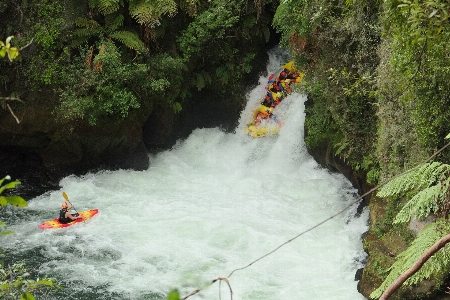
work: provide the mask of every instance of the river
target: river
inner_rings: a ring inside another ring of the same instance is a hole
[[[321,168],[307,152],[303,141],[304,107],[305,96],[295,93],[287,97],[276,109],[277,116],[285,123],[278,135],[256,139],[247,136],[243,129],[256,105],[264,95],[267,77],[260,77],[260,84],[248,94],[248,103],[241,116],[241,123],[234,133],[225,133],[218,128],[196,129],[187,139],[178,141],[172,149],[156,154],[149,154],[150,168],[144,171],[121,170],[92,173],[80,177],[70,176],[60,180],[61,190],[48,192],[31,200],[25,209],[10,207],[3,210],[9,228],[16,233],[2,237],[2,247],[18,259],[23,259],[40,276],[53,277],[66,288],[37,299],[164,299],[168,292],[177,287],[183,297],[197,289],[203,290],[188,299],[230,299],[229,288],[225,282],[208,285],[211,281],[221,276],[227,276],[234,270],[248,265],[297,235],[336,213],[356,199],[357,192],[345,177]],[[247,268],[233,272],[229,279],[235,300],[259,300],[301,299],[314,300],[352,300],[365,299],[357,290],[356,271],[361,268],[366,257],[362,247],[361,235],[368,229],[368,210],[358,214],[356,204],[343,214],[300,236]],[[99,214],[87,221],[67,228],[42,230],[37,227],[42,221],[55,218],[64,199],[62,195],[63,190],[78,211],[99,208]],[[270,73],[282,64],[274,54],[268,67]]]

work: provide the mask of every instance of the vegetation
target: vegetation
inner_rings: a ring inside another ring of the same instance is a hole
[[[171,108],[176,114],[181,111],[184,103],[195,101],[193,94],[200,90],[208,90],[215,94],[223,94],[218,99],[224,99],[227,86],[241,85],[243,76],[252,70],[252,62],[261,47],[269,38],[270,16],[264,7],[270,8],[273,0],[257,1],[255,5],[248,5],[247,1],[185,1],[161,0],[152,2],[134,0],[122,1],[68,1],[63,4],[47,0],[29,5],[7,0],[0,12],[7,23],[5,35],[12,31],[17,32],[19,46],[23,44],[26,38],[33,37],[36,45],[31,58],[26,54],[22,56],[20,66],[4,66],[2,73],[15,73],[6,79],[6,93],[16,95],[25,101],[34,93],[46,93],[40,100],[44,106],[54,106],[54,113],[64,125],[79,120],[86,120],[93,126],[100,120],[125,120],[131,111],[144,110],[147,114],[155,109]],[[30,87],[23,91],[17,82],[24,82]],[[18,19],[17,10],[28,17],[24,20]]]
[[[374,1],[311,1],[296,0],[281,3],[276,12],[273,22],[274,26],[282,33],[282,43],[294,53],[297,67],[306,71],[305,83],[307,91],[315,105],[308,107],[308,118],[305,125],[307,131],[306,142],[309,148],[319,147],[325,143],[331,143],[336,154],[348,160],[356,170],[362,169],[368,172],[377,166],[376,160],[372,156],[376,135],[376,99],[375,72],[378,61],[376,53],[380,37],[379,29],[376,25],[378,4]]]
[[[449,131],[449,81],[449,19],[450,5],[448,1],[414,1],[400,0],[378,1],[351,1],[294,0],[280,2],[272,23],[282,35],[281,42],[294,54],[297,66],[306,71],[303,87],[311,104],[307,106],[306,133],[305,142],[310,149],[334,148],[334,155],[343,158],[355,172],[362,171],[366,176],[365,181],[374,185],[387,180],[421,163],[443,145],[444,138]],[[390,184],[376,197],[372,197],[370,204],[373,224],[365,243],[370,259],[363,273],[372,275],[372,279],[363,275],[364,282],[360,287],[365,296],[379,297],[383,289],[391,282],[429,247],[443,236],[448,223],[446,218],[448,214],[446,195],[447,173],[445,164],[433,163],[398,180],[410,184],[402,186],[397,180]],[[436,296],[435,292],[443,289],[449,273],[446,246],[417,273],[407,281],[406,285],[420,286],[424,279],[431,279],[436,286],[434,290],[426,287],[420,291],[409,289],[408,299],[414,297],[423,299]],[[406,222],[435,214],[439,219],[417,235],[408,230]],[[450,151],[444,149],[436,158],[446,163],[450,157]],[[408,189],[414,189],[404,193],[396,193]],[[401,291],[395,297],[402,299]],[[414,177],[422,172],[423,177]],[[395,185],[399,190],[391,190]]]
[[[35,298],[31,292],[44,292],[50,288],[58,288],[53,286],[53,281],[47,278],[35,280],[30,278],[30,274],[25,266],[23,262],[15,263],[8,266],[4,265],[3,261],[0,261],[0,298],[14,300],[18,299],[25,300],[34,300]],[[9,204],[20,207],[27,207],[27,202],[22,197],[11,195],[4,196],[5,191],[16,188],[15,187],[21,183],[18,181],[11,181],[11,176],[7,176],[0,180],[0,206],[3,207]],[[4,222],[0,222],[0,235],[11,234],[12,232],[6,229]],[[0,249],[0,254],[4,254],[4,250]]]
[[[145,120],[154,112],[178,114],[190,105],[210,101],[240,105],[242,100],[236,93],[261,49],[271,37],[271,25],[279,32],[282,44],[293,54],[297,68],[306,73],[302,86],[308,96],[305,142],[310,149],[330,148],[369,184],[375,185],[415,166],[443,146],[444,137],[450,130],[450,112],[447,108],[450,101],[450,44],[449,2],[445,0],[390,0],[382,1],[340,0],[238,1],[168,0],[147,1],[135,0],[91,0],[58,2],[46,0],[31,3],[7,0],[0,3],[0,15],[4,21],[0,36],[9,38],[0,44],[0,57],[10,58],[2,60],[0,75],[2,99],[21,99],[13,103],[22,107],[1,105],[3,109],[19,109],[31,102],[39,104],[33,107],[49,108],[63,129],[85,123],[93,129],[104,124]],[[450,151],[444,150],[436,159],[444,163],[431,163],[392,182],[371,200],[377,217],[371,230],[367,250],[375,258],[366,265],[365,274],[374,274],[374,287],[367,288],[362,292],[377,298],[386,286],[430,245],[441,237],[448,226],[447,171]],[[406,283],[415,285],[430,277],[441,290],[448,273],[447,248],[445,248]],[[416,236],[407,227],[406,222],[435,215],[438,219]],[[402,238],[394,245],[385,242],[400,234]],[[199,91],[212,97],[205,99],[197,96]],[[17,53],[33,39],[33,46]],[[375,250],[381,244],[386,251]],[[392,253],[402,253],[394,260]],[[426,297],[429,290],[416,297]]]
[[[419,168],[394,179],[387,184],[378,192],[378,196],[383,197],[388,197],[398,195],[406,192],[412,190],[416,192],[397,214],[394,219],[393,223],[404,223],[409,222],[411,218],[419,220],[424,220],[431,215],[437,219],[423,229],[409,247],[397,256],[397,259],[390,269],[390,273],[382,284],[378,289],[371,293],[370,297],[374,299],[379,298],[384,290],[401,274],[414,264],[426,250],[448,233],[450,224],[448,223],[447,216],[450,209],[449,186],[449,178],[448,174],[450,165],[435,162],[425,164]],[[427,279],[432,279],[437,283],[438,287],[444,284],[443,280],[450,271],[449,251],[449,247],[444,247],[423,265],[418,272],[405,281],[405,285],[415,285],[421,281]]]

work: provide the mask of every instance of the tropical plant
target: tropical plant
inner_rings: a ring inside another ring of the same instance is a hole
[[[27,203],[22,197],[18,196],[5,196],[1,194],[3,194],[5,190],[14,189],[18,185],[22,183],[19,181],[14,181],[3,184],[6,181],[10,181],[12,177],[8,176],[6,176],[2,179],[0,179],[0,206],[5,206],[8,204],[15,206],[22,207],[26,207]]]
[[[312,105],[307,108],[308,114],[305,125],[307,131],[306,140],[308,147],[319,147],[332,143],[336,154],[347,162],[356,170],[362,169],[367,172],[378,168],[377,163],[366,156],[374,146],[377,129],[376,85],[375,68],[378,62],[377,48],[380,35],[379,27],[372,25],[377,23],[379,4],[375,1],[355,1],[293,0],[291,1],[282,1],[278,7],[273,20],[273,24],[277,31],[281,33],[281,43],[291,50],[294,56],[296,66],[307,74],[303,84],[307,92],[314,91],[314,96],[311,92]],[[371,160],[373,164],[366,164]]]
[[[5,56],[6,55],[11,63],[19,54],[19,49],[16,47],[11,47],[11,39],[15,37],[14,36],[10,36],[8,37],[7,37],[5,42],[4,42],[0,40],[0,57],[4,58]]]
[[[48,278],[34,280],[29,278],[31,276],[23,261],[6,267],[0,264],[0,298],[6,300],[34,300],[35,298],[33,294],[41,294],[51,290],[60,288],[59,286],[54,284],[53,280]]]
[[[95,18],[95,15],[88,17],[80,17],[76,19],[75,23],[78,28],[74,32],[74,36],[73,45],[76,46],[80,45],[92,37],[101,38],[104,36],[116,40],[120,42],[129,48],[141,52],[147,51],[145,45],[137,34],[131,30],[123,28],[125,18],[123,14],[124,8],[127,8],[130,16],[139,24],[147,28],[153,28],[160,25],[162,16],[167,16],[171,17],[175,15],[177,11],[177,5],[175,1],[171,0],[158,0],[154,1],[138,0],[119,1],[117,0],[88,0],[89,8],[100,13],[104,18]],[[195,1],[187,1],[193,6]]]
[[[448,234],[450,227],[447,218],[450,208],[450,165],[437,162],[433,162],[425,164],[390,181],[378,191],[377,196],[382,197],[387,197],[403,195],[407,192],[412,192],[413,196],[409,200],[395,217],[393,224],[409,222],[412,218],[418,220],[423,220],[431,215],[438,219],[425,227],[409,247],[397,256],[396,262],[391,266],[389,274],[379,288],[372,292],[370,297],[375,299],[380,297],[384,290],[396,280],[399,276],[414,264],[421,256],[426,251],[438,241]],[[405,281],[405,285],[413,285],[425,279],[433,279],[437,280],[438,284],[443,277],[450,272],[450,246],[445,246],[424,263],[422,267]]]
[[[115,116],[119,119],[125,118],[131,109],[140,107],[136,94],[130,86],[130,82],[139,81],[138,76],[143,83],[147,72],[147,67],[142,64],[123,64],[120,58],[120,54],[115,44],[110,41],[106,41],[100,46],[103,50],[93,58],[89,58],[85,61],[86,67],[84,70],[79,68],[79,65],[70,65],[71,70],[65,71],[66,75],[64,79],[68,86],[64,89],[60,90],[61,104],[57,109],[57,113],[60,119],[67,121],[78,119],[86,119],[91,125],[95,125],[99,117],[106,116]],[[81,64],[82,56],[76,60]],[[92,69],[91,64],[92,62],[94,66]]]
[[[24,262],[16,263],[8,266],[4,266],[3,261],[0,261],[0,299],[13,300],[19,299],[24,300],[34,300],[35,298],[31,292],[43,292],[50,288],[59,288],[53,285],[53,279],[44,278],[35,280],[30,278],[30,274],[25,266]],[[27,203],[21,196],[7,195],[9,196],[1,195],[7,190],[13,189],[21,183],[18,181],[7,182],[11,180],[11,176],[6,176],[2,179],[0,179],[0,206],[3,207],[9,204],[14,206],[23,207],[27,207]],[[9,234],[13,233],[9,230],[5,230],[5,223],[0,221],[0,227],[2,227],[1,235]],[[1,248],[0,250],[0,254],[5,254]]]

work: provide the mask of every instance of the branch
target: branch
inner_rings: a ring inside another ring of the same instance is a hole
[[[10,106],[8,105],[10,104],[6,104],[6,105],[8,108],[10,112],[15,119],[18,125],[19,123],[20,125],[20,121],[14,113]]]
[[[24,46],[19,49],[19,51],[20,51],[27,47],[31,45],[34,39],[33,37],[30,42]]]
[[[448,243],[450,242],[450,234],[448,234],[442,238],[421,255],[421,256],[409,269],[402,274],[386,289],[379,299],[380,300],[387,300],[405,281],[418,271],[429,258],[442,248]]]
[[[0,100],[11,101],[18,101],[24,103],[24,101],[17,97],[0,97]]]

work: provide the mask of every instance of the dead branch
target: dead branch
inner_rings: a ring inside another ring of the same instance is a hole
[[[24,103],[24,101],[17,97],[0,97],[0,100],[11,101],[18,101]]]
[[[399,276],[384,292],[378,300],[387,300],[405,281],[418,271],[429,258],[442,248],[448,243],[450,242],[450,234],[448,234],[439,240],[421,255],[419,259],[406,271]]]
[[[33,37],[30,42],[24,46],[19,49],[19,51],[20,51],[26,48],[31,45],[34,39]]]
[[[11,114],[15,119],[18,125],[19,123],[20,125],[20,121],[14,113],[9,104],[6,104],[6,105],[8,108]]]
[[[9,101],[18,101],[22,103],[24,103],[24,101],[17,97],[0,97],[0,100]],[[20,125],[20,121],[12,109],[9,104],[6,104],[7,107],[11,114],[15,119],[18,125],[19,123]]]

